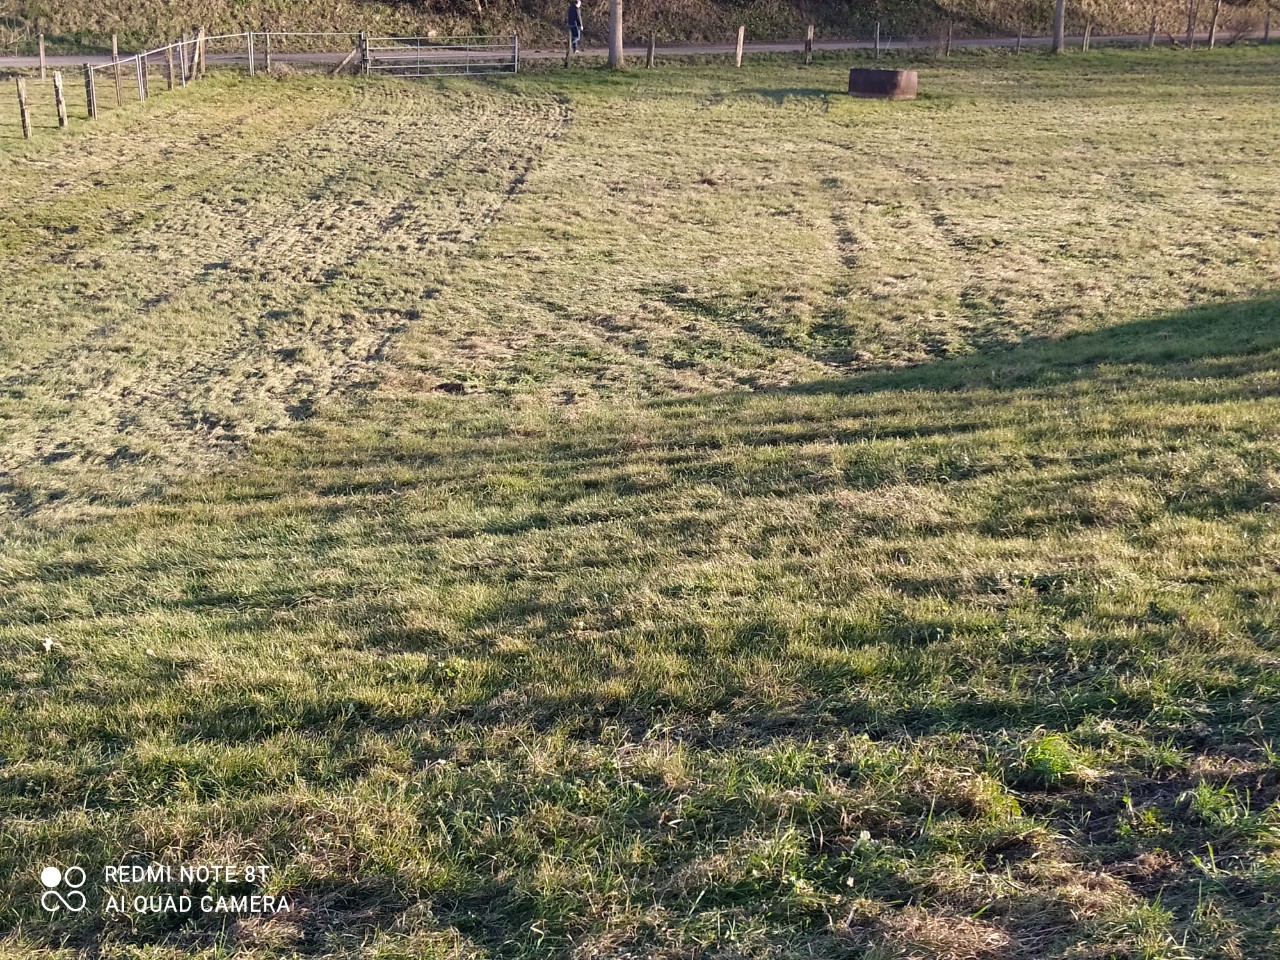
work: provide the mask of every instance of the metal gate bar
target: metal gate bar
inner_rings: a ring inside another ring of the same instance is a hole
[[[365,65],[367,72],[412,77],[482,74],[500,72],[518,73],[519,49],[518,38],[513,36],[508,39],[476,36],[464,37],[384,37],[368,38],[365,49],[367,58]]]

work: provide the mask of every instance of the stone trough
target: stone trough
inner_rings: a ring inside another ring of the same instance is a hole
[[[857,97],[902,100],[900,99],[915,99],[917,92],[917,72],[913,70],[895,70],[887,69],[855,68],[850,71],[848,94]]]

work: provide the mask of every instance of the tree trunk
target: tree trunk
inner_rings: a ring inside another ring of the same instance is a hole
[[[625,61],[623,47],[623,0],[610,0],[610,37],[608,61],[609,66],[617,71],[625,68]]]
[[[1064,50],[1065,42],[1066,0],[1056,0],[1053,31],[1052,51],[1059,54]]]
[[[1215,0],[1209,32],[1208,45],[1209,49],[1214,49],[1216,42],[1217,30],[1222,3],[1222,0]]]

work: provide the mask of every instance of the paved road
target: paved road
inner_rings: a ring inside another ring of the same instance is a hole
[[[736,51],[736,44],[662,45],[656,49],[658,57],[675,56],[730,55]],[[272,61],[285,63],[339,63],[349,51],[331,53],[272,53]],[[50,67],[69,67],[112,62],[109,55],[50,55],[45,59]],[[749,43],[744,46],[745,54],[800,53],[803,49],[803,42]],[[1015,45],[1015,39],[1010,37],[954,39],[952,48],[1005,48]],[[814,41],[815,51],[845,51],[874,49],[874,42],[865,40]],[[938,45],[938,39],[896,40],[889,38],[881,45],[886,50],[932,49]],[[1091,45],[1146,43],[1146,33],[1091,37]],[[34,56],[0,57],[0,69],[33,68],[38,66],[38,58]],[[565,57],[564,49],[556,50],[521,50],[521,57],[528,59],[557,59]],[[1049,36],[1023,37],[1025,47],[1047,47],[1052,43]],[[647,51],[643,45],[624,47],[628,58],[643,59]],[[209,61],[243,61],[243,55],[220,55],[210,52]],[[607,50],[601,48],[584,48],[581,57],[605,57]],[[1068,47],[1078,47],[1082,41],[1079,36],[1068,37]],[[1157,34],[1157,44],[1167,45],[1170,41],[1167,34]],[[1207,43],[1207,33],[1197,36],[1197,43]]]

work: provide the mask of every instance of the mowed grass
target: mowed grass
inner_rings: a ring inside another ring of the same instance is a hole
[[[0,140],[5,538],[0,563],[0,950],[18,957],[472,957],[1263,958],[1280,952],[1280,295],[1280,55],[1269,49],[1186,56],[978,57],[922,66],[920,101],[885,105],[838,96],[847,62],[536,74],[502,81],[423,84],[218,79],[30,146]],[[42,914],[38,868],[123,862],[268,862],[296,911],[267,920]]]

